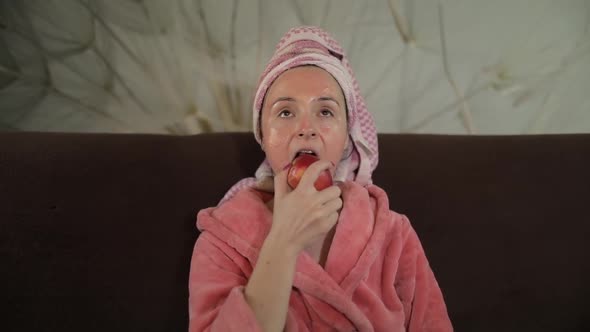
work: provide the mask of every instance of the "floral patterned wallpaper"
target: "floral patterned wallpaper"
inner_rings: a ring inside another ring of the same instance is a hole
[[[590,0],[369,0],[365,1],[343,0],[123,0],[1,0],[0,5],[0,130],[163,133],[185,135],[216,131],[248,131],[251,127],[251,104],[256,80],[282,34],[293,25],[320,25],[333,34],[346,50],[380,132],[479,134],[521,134],[590,132]]]

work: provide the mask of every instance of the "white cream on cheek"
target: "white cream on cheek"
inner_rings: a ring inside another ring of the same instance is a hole
[[[325,144],[324,148],[328,153],[327,158],[336,163],[340,160],[344,142],[347,136],[347,126],[344,111],[339,107],[344,107],[344,100],[337,82],[326,72],[321,69],[310,67],[303,67],[290,70],[280,75],[268,90],[267,101],[272,103],[279,97],[289,97],[296,101],[285,104],[267,104],[262,113],[263,141],[267,159],[275,172],[290,162],[289,148],[292,140],[299,132],[303,128],[311,127],[317,130],[318,138]],[[318,103],[318,98],[326,96],[336,98],[338,102],[338,106],[328,101],[320,105],[334,112],[334,116],[321,115]],[[280,118],[273,111],[281,110],[284,105],[286,109],[292,111],[292,117],[286,118]]]
[[[322,135],[328,135],[332,132],[333,126],[333,124],[329,123],[323,123],[321,124],[320,124],[319,128]]]
[[[340,114],[336,113],[332,116],[334,117],[329,117],[321,118],[319,126],[319,129],[322,134],[328,134],[333,133],[333,135],[337,135],[339,133],[346,133],[347,127],[346,121]]]
[[[268,133],[268,137],[266,140],[266,144],[267,144],[269,148],[274,148],[274,149],[278,148],[283,147],[287,144],[289,134],[285,132],[284,128],[273,126],[269,128],[267,128]]]
[[[286,123],[279,118],[273,112],[271,108],[267,108],[262,110],[261,127],[262,133],[265,149],[274,148],[280,147],[286,143],[288,137],[284,134]]]
[[[271,167],[275,173],[280,172],[284,166],[291,162],[289,155],[288,148],[290,133],[289,127],[279,121],[274,121],[267,119],[267,123],[263,127],[263,140],[266,157]]]

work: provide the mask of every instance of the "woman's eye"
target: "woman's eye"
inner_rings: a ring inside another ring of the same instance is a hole
[[[333,112],[331,110],[327,109],[322,109],[324,110],[321,110],[320,114],[323,116],[327,117],[328,116],[333,116]]]
[[[293,114],[288,110],[284,110],[280,111],[278,115],[280,116],[278,117],[289,117]]]

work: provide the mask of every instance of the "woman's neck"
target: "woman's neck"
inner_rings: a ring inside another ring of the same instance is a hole
[[[322,236],[317,238],[311,245],[305,248],[306,253],[323,268],[324,268],[327,260],[330,249],[334,236],[336,228],[336,224],[329,232]]]

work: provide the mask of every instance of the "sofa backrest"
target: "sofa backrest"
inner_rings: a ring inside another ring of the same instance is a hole
[[[243,177],[251,176],[264,155],[249,133],[227,133],[186,136],[120,134],[0,133],[0,283],[2,287],[4,331],[182,331],[187,329],[188,270],[196,236],[195,215],[202,208],[215,205],[231,185]],[[418,233],[447,303],[449,313],[457,331],[581,331],[590,329],[590,306],[586,303],[590,292],[590,218],[586,207],[590,199],[590,134],[523,136],[464,136],[380,134],[380,162],[373,181],[388,192],[392,209],[407,215]]]

